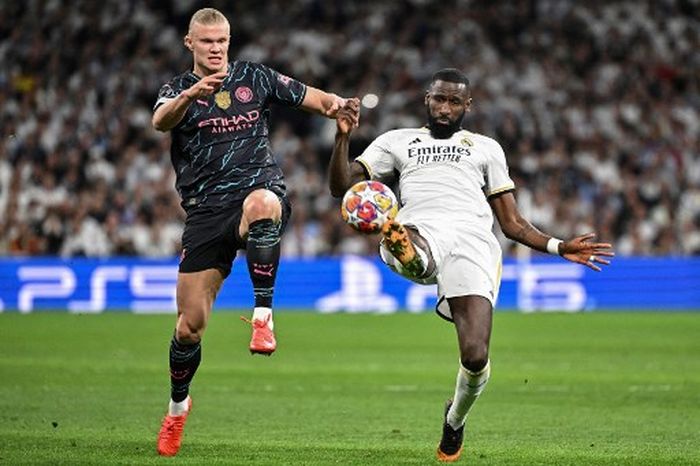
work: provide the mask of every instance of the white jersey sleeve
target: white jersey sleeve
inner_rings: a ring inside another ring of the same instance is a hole
[[[490,143],[490,153],[485,166],[485,179],[484,192],[487,197],[507,191],[513,190],[515,187],[513,180],[510,178],[505,155],[501,145],[496,141],[492,139],[487,139]]]
[[[391,175],[396,167],[395,162],[395,157],[392,151],[391,131],[381,135],[374,140],[355,161],[361,164],[365,169],[369,175],[370,179],[381,179]]]

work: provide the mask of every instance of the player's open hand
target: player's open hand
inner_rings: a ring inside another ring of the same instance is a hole
[[[360,110],[359,99],[355,98],[346,99],[345,105],[339,108],[335,116],[336,120],[338,134],[350,134],[353,129],[359,127]]]
[[[599,271],[602,269],[596,264],[609,265],[610,261],[605,258],[610,258],[615,255],[612,249],[612,245],[608,243],[600,243],[590,242],[596,235],[592,232],[569,240],[560,245],[561,255],[567,260],[585,265],[595,271]]]
[[[224,80],[228,74],[227,71],[219,71],[219,72],[206,76],[201,79],[191,87],[185,91],[187,96],[190,100],[211,95],[220,89]]]

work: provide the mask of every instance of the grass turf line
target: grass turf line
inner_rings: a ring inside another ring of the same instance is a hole
[[[269,358],[248,354],[249,327],[238,320],[238,312],[214,312],[203,344],[203,361],[192,387],[195,406],[187,425],[182,449],[176,458],[158,458],[154,441],[168,398],[167,351],[175,316],[123,314],[73,315],[62,313],[0,314],[0,464],[306,464],[436,464],[433,453],[439,439],[443,402],[451,395],[457,367],[456,339],[452,326],[431,314],[363,315],[280,312],[275,315],[278,352]],[[648,313],[536,314],[496,313],[492,341],[492,379],[470,416],[462,464],[700,464],[700,313]]]

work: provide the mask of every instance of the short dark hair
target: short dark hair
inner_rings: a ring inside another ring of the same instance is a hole
[[[431,81],[431,84],[439,80],[447,82],[458,83],[465,84],[467,88],[471,85],[466,75],[459,70],[454,68],[446,68],[440,70],[433,74]]]

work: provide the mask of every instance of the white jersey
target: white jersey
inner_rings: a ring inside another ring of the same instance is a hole
[[[436,139],[432,137],[428,128],[412,128],[389,131],[376,138],[356,160],[366,168],[373,179],[379,179],[391,175],[395,169],[400,173],[401,222],[453,226],[461,230],[466,230],[485,239],[492,237],[493,216],[487,197],[497,193],[514,189],[514,184],[509,175],[504,153],[499,143],[488,137],[463,130],[458,131],[448,139]]]
[[[514,184],[509,176],[504,152],[499,143],[488,137],[461,129],[448,139],[434,139],[427,128],[410,128],[390,131],[376,138],[356,160],[364,166],[372,179],[382,179],[398,171],[401,206],[397,220],[403,224],[416,226],[429,243],[438,267],[447,273],[438,276],[439,294],[447,297],[479,293],[494,302],[499,289],[501,254],[500,247],[493,231],[493,214],[487,198],[492,195],[514,189]],[[483,277],[474,277],[466,283],[463,277],[468,274],[474,276],[473,270],[483,270]]]

